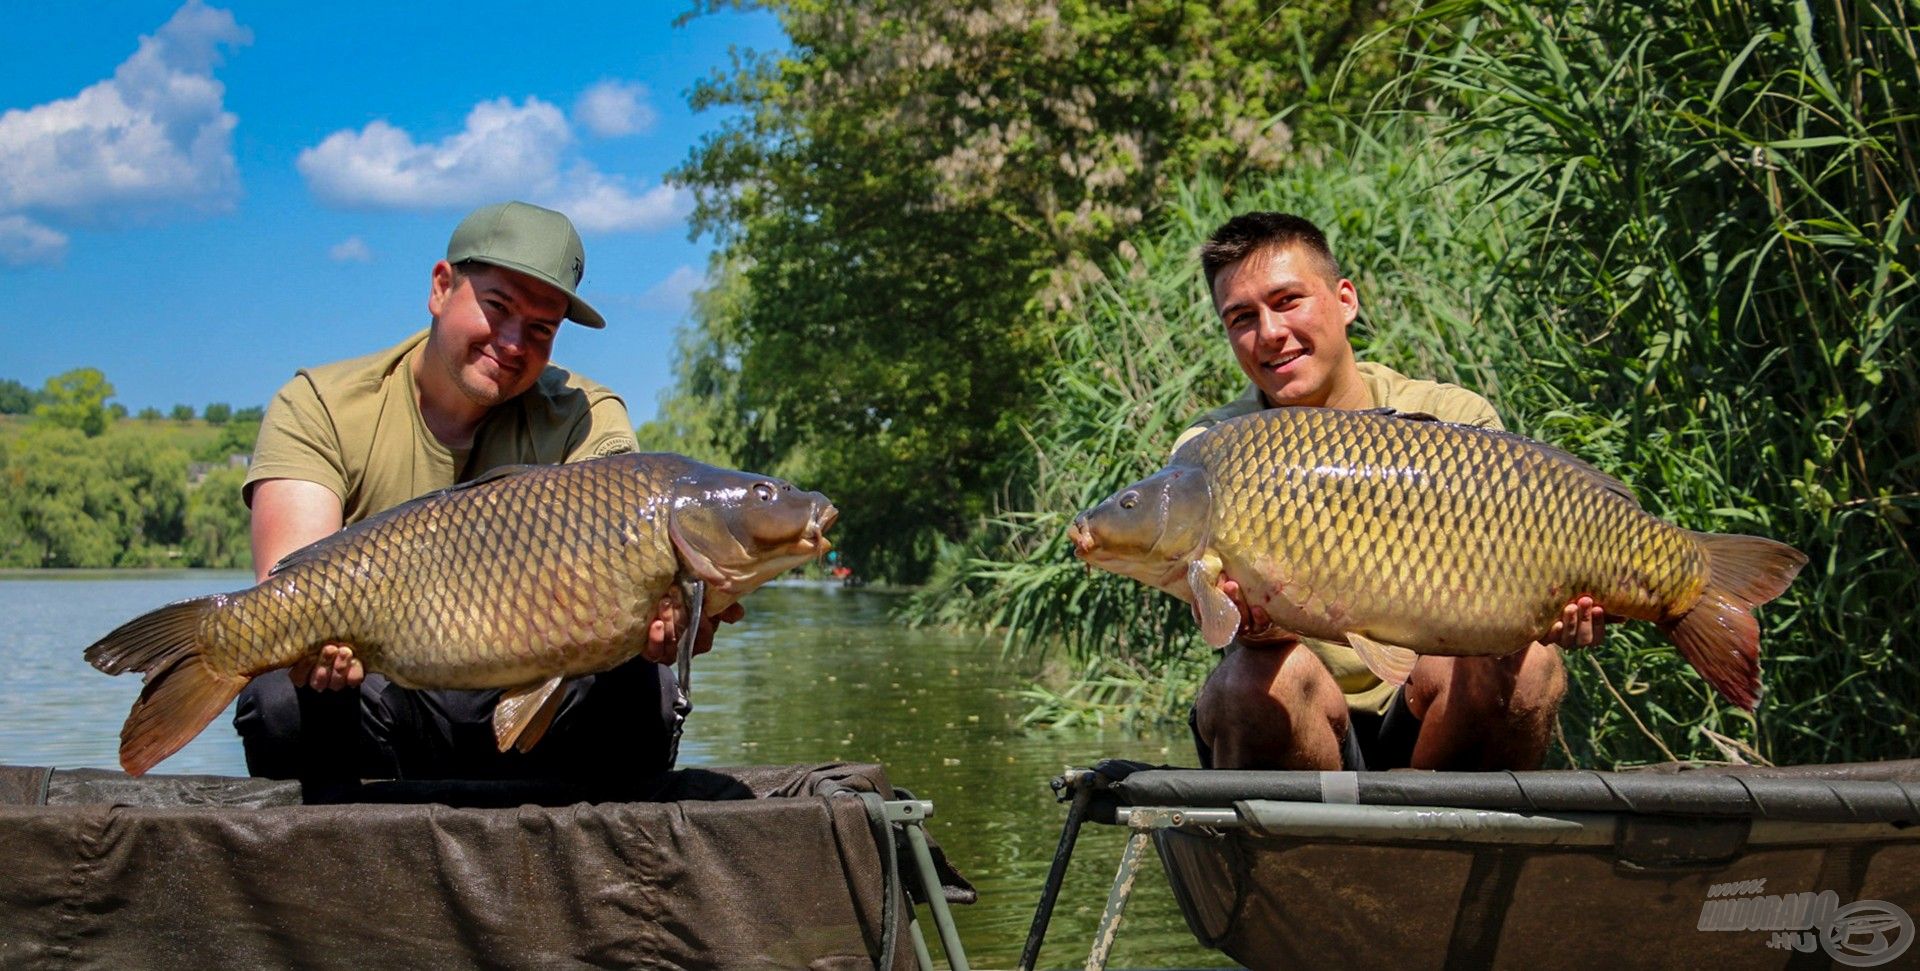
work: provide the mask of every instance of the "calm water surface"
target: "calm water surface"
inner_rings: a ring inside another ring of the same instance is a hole
[[[714,651],[694,661],[692,715],[682,747],[682,766],[872,761],[884,764],[894,784],[936,804],[930,830],[981,893],[981,903],[954,911],[972,965],[1003,969],[1016,963],[1065,816],[1046,783],[1064,768],[1112,756],[1192,765],[1191,744],[1184,732],[1147,740],[1115,732],[1037,732],[1018,729],[1023,677],[1000,664],[996,644],[975,638],[901,628],[887,622],[894,594],[834,587],[765,588],[748,599],[749,619],[724,630]],[[139,690],[137,677],[104,677],[83,662],[81,649],[123,621],[171,600],[246,587],[251,577],[238,572],[0,574],[0,763],[115,768],[119,727]],[[1084,830],[1042,956],[1043,967],[1083,965],[1125,837],[1116,827],[1090,826]],[[1194,943],[1156,866],[1135,889],[1110,967],[1221,967],[1227,959]],[[241,747],[224,716],[156,771],[244,775]]]

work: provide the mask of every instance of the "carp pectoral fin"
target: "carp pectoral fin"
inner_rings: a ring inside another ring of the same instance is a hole
[[[1205,556],[1190,563],[1187,580],[1200,621],[1203,637],[1207,644],[1217,649],[1222,648],[1232,641],[1240,630],[1241,614],[1230,598],[1218,588],[1217,582],[1221,568],[1218,557]]]
[[[1410,675],[1418,656],[1413,650],[1372,640],[1356,632],[1346,633],[1347,640],[1370,671],[1384,682],[1397,686],[1405,684]]]
[[[498,751],[504,752],[512,747],[524,752],[529,751],[550,726],[562,696],[558,690],[563,680],[559,674],[545,681],[509,690],[503,693],[496,705],[493,721]]]
[[[679,682],[679,689],[683,695],[690,695],[690,664],[695,648],[706,605],[706,581],[684,575],[677,581],[683,593],[687,604],[689,621],[678,639],[676,654],[676,672]]]

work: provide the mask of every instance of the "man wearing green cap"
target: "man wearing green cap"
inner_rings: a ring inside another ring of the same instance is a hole
[[[563,319],[602,329],[605,320],[575,292],[585,269],[583,243],[566,215],[524,203],[510,202],[481,208],[462,220],[429,279],[430,328],[375,354],[297,372],[267,408],[243,494],[252,511],[251,537],[258,576],[295,549],[375,513],[506,464],[568,462],[633,451],[637,444],[622,399],[591,380],[548,363]],[[496,751],[489,720],[499,691],[411,691],[364,672],[345,644],[324,647],[317,662],[295,665],[289,679],[255,678],[237,702],[235,720],[252,774],[280,778],[579,778],[606,770],[655,771],[670,768],[685,704],[668,668],[687,612],[673,602],[661,603],[644,653],[621,667],[570,683],[552,728],[532,753]],[[711,621],[702,623],[697,651],[711,646]]]

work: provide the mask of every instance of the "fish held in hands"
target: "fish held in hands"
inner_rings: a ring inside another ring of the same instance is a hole
[[[1181,447],[1164,470],[1123,490],[1076,518],[1069,531],[1077,556],[1096,567],[1163,589],[1195,606],[1206,642],[1220,648],[1241,633],[1242,612],[1219,588],[1221,579],[1235,580],[1247,605],[1264,611],[1281,631],[1351,644],[1369,668],[1386,681],[1403,683],[1417,655],[1504,656],[1544,636],[1569,602],[1588,595],[1612,617],[1652,620],[1724,698],[1749,710],[1760,696],[1758,625],[1751,610],[1781,595],[1808,560],[1803,553],[1769,538],[1687,531],[1645,513],[1627,486],[1568,453],[1520,436],[1393,412],[1288,407],[1224,420]]]
[[[703,615],[716,616],[766,581],[830,549],[825,533],[839,515],[827,498],[770,477],[709,466],[670,453],[631,453],[565,465],[507,467],[372,516],[288,555],[254,588],[173,603],[131,620],[86,649],[88,663],[108,674],[142,671],[146,683],[121,732],[120,760],[127,773],[140,775],[190,741],[255,677],[318,655],[324,644],[345,643],[365,666],[408,688],[505,689],[493,719],[498,747],[529,749],[549,725],[566,679],[611,668],[640,653],[657,606],[674,586],[704,586]]]

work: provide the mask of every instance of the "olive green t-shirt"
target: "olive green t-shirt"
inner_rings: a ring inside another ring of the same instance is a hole
[[[340,496],[346,525],[426,493],[465,481],[499,465],[554,464],[637,450],[637,443],[623,401],[608,388],[550,364],[531,389],[494,408],[477,428],[471,448],[455,450],[443,444],[429,431],[419,407],[411,363],[425,346],[426,330],[393,347],[361,357],[300,371],[276,395],[266,411],[243,493],[250,505],[252,485],[265,479],[288,478],[319,483]]]
[[[1399,411],[1432,415],[1440,420],[1498,430],[1505,430],[1493,406],[1478,394],[1456,385],[1412,379],[1377,363],[1360,361],[1357,365],[1374,407],[1392,408]],[[1347,645],[1303,637],[1302,642],[1320,658],[1344,693],[1350,708],[1380,714],[1385,712],[1393,697],[1394,687],[1379,680],[1363,663],[1356,652]],[[1258,387],[1249,387],[1248,392],[1226,405],[1208,412],[1191,424],[1176,440],[1175,448],[1221,421],[1262,410],[1268,406]]]

